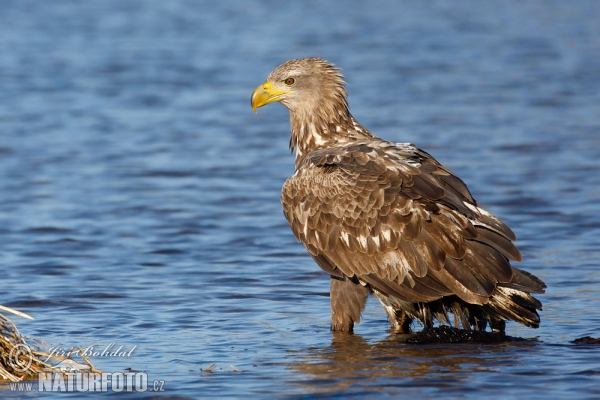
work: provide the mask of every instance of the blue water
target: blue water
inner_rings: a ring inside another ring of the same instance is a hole
[[[600,5],[595,1],[410,2],[382,1],[323,2],[167,1],[6,1],[0,14],[0,303],[29,313],[36,321],[14,318],[22,333],[54,347],[136,348],[130,357],[91,357],[97,368],[107,372],[146,371],[150,379],[165,380],[166,395],[186,397],[255,395],[284,397],[323,396],[370,398],[398,396],[481,398],[600,398],[600,347],[570,344],[575,337],[600,336]],[[329,333],[329,281],[293,237],[282,214],[278,196],[284,180],[293,173],[294,161],[288,150],[289,126],[287,110],[276,104],[251,113],[250,92],[281,62],[302,56],[321,56],[343,68],[349,85],[351,111],[360,122],[382,138],[414,143],[431,153],[467,182],[477,200],[512,226],[525,259],[521,266],[547,282],[541,328],[534,330],[509,323],[508,334],[533,339],[525,344],[408,346],[389,334],[386,317],[378,302],[370,300],[354,336]]]

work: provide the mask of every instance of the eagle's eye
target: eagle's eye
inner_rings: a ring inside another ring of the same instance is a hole
[[[288,78],[284,80],[284,83],[289,86],[293,85],[295,83],[295,79],[293,78]]]

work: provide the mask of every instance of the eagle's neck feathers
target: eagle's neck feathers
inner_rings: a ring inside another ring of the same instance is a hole
[[[325,148],[350,142],[375,137],[350,114],[345,97],[340,97],[331,102],[327,102],[316,107],[304,108],[290,110],[290,121],[291,127],[290,150],[296,152],[296,166],[304,155],[321,148]]]

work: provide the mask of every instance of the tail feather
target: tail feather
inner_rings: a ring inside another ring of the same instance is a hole
[[[512,320],[520,323],[526,326],[534,328],[539,328],[540,320],[537,310],[542,310],[542,305],[540,301],[536,299],[528,293],[511,287],[502,286],[498,286],[489,301],[483,308],[488,314],[496,316],[503,320]]]
[[[541,320],[536,310],[542,310],[542,303],[527,292],[500,284],[496,288],[485,305],[469,304],[455,295],[444,297],[435,301],[414,303],[410,308],[405,308],[405,302],[392,302],[393,306],[398,309],[398,316],[403,309],[412,318],[418,320],[426,327],[432,327],[435,318],[441,324],[451,325],[449,314],[453,314],[456,327],[462,326],[463,329],[485,330],[488,325],[495,331],[504,331],[504,324],[508,319],[533,328],[538,328]]]
[[[511,320],[533,328],[538,328],[540,324],[538,310],[542,311],[542,303],[531,294],[534,293],[544,293],[546,286],[542,280],[527,272],[508,265],[511,275],[509,281],[497,282],[494,287],[490,288],[485,300],[481,302],[470,301],[456,294],[443,294],[435,300],[433,294],[424,290],[434,291],[433,287],[448,284],[431,275],[432,281],[418,286],[422,282],[415,278],[413,287],[383,280],[372,274],[361,276],[360,280],[375,288],[385,306],[392,310],[388,315],[392,319],[408,316],[412,320],[416,320],[426,327],[433,327],[435,319],[441,324],[452,325],[450,314],[453,314],[454,325],[466,329],[472,329],[484,331],[489,325],[494,332],[504,332],[505,322]],[[421,291],[427,293],[426,301],[417,295]],[[393,326],[398,325],[397,321],[392,321]]]

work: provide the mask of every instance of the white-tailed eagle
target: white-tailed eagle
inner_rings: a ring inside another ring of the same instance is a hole
[[[429,328],[435,320],[450,325],[449,314],[454,314],[454,326],[484,331],[488,323],[493,331],[502,332],[508,319],[536,328],[540,322],[538,312],[542,305],[531,293],[544,293],[545,284],[532,274],[511,266],[510,260],[521,261],[521,254],[512,242],[516,239],[512,230],[498,218],[481,208],[462,181],[430,155],[411,144],[391,142],[377,138],[349,113],[343,78],[338,68],[320,58],[303,58],[289,61],[276,68],[252,94],[251,103],[253,109],[278,101],[290,111],[291,135],[290,148],[296,151],[296,172],[284,184],[281,197],[284,213],[297,240],[303,243],[317,264],[331,276],[330,294],[333,330],[353,331],[370,292],[380,300],[395,332],[409,332],[411,322],[416,319]]]

